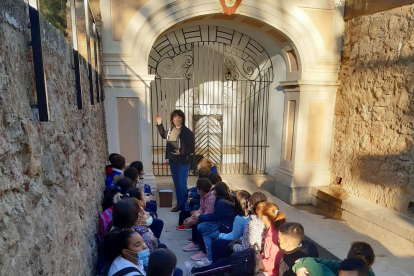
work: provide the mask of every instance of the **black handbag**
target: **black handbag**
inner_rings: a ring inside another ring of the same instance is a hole
[[[260,252],[251,248],[241,251],[237,251],[231,254],[230,258],[231,262],[232,271],[231,272],[232,275],[255,275],[264,271],[264,268],[261,257]]]

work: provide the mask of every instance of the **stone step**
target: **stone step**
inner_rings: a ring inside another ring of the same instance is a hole
[[[312,203],[318,208],[328,213],[338,220],[343,220],[356,227],[360,230],[369,233],[371,237],[374,237],[399,248],[414,257],[414,218],[375,204],[367,200],[355,196],[349,195],[343,189],[334,187],[327,186],[314,188],[312,192]]]

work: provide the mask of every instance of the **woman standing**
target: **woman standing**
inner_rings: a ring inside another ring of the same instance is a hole
[[[185,126],[185,114],[180,110],[174,110],[170,116],[171,127],[166,131],[162,123],[162,117],[158,113],[155,117],[157,124],[158,131],[163,139],[167,139],[166,153],[166,157],[169,161],[172,178],[174,183],[177,200],[177,205],[170,211],[176,212],[183,208],[187,195],[187,180],[191,162],[190,155],[194,152],[195,146],[195,141],[193,132]]]

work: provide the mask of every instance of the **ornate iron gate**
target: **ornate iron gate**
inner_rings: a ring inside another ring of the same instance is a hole
[[[266,162],[269,86],[273,79],[273,70],[271,61],[266,51],[253,39],[233,30],[211,26],[197,26],[171,32],[159,38],[153,47],[150,57],[149,68],[150,74],[156,74],[156,79],[151,85],[152,120],[158,112],[164,119],[164,124],[169,121],[169,114],[175,109],[182,109],[186,116],[186,125],[193,129],[196,139],[196,148],[194,156],[193,173],[195,173],[195,165],[199,158],[206,157],[210,159],[218,166],[220,173],[265,174]],[[170,175],[169,167],[165,158],[165,143],[158,134],[153,122],[153,139],[152,143],[153,171],[155,175]]]

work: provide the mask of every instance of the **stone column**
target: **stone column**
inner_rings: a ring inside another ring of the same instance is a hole
[[[275,195],[279,197],[283,200],[291,204],[306,204],[311,202],[311,188],[317,186],[325,186],[330,184],[330,173],[329,168],[331,141],[333,134],[333,123],[336,92],[339,85],[339,81],[325,81],[321,82],[303,81],[287,81],[280,84],[284,87],[285,93],[284,129],[283,133],[281,163],[276,172],[275,176],[278,182],[275,186]]]

